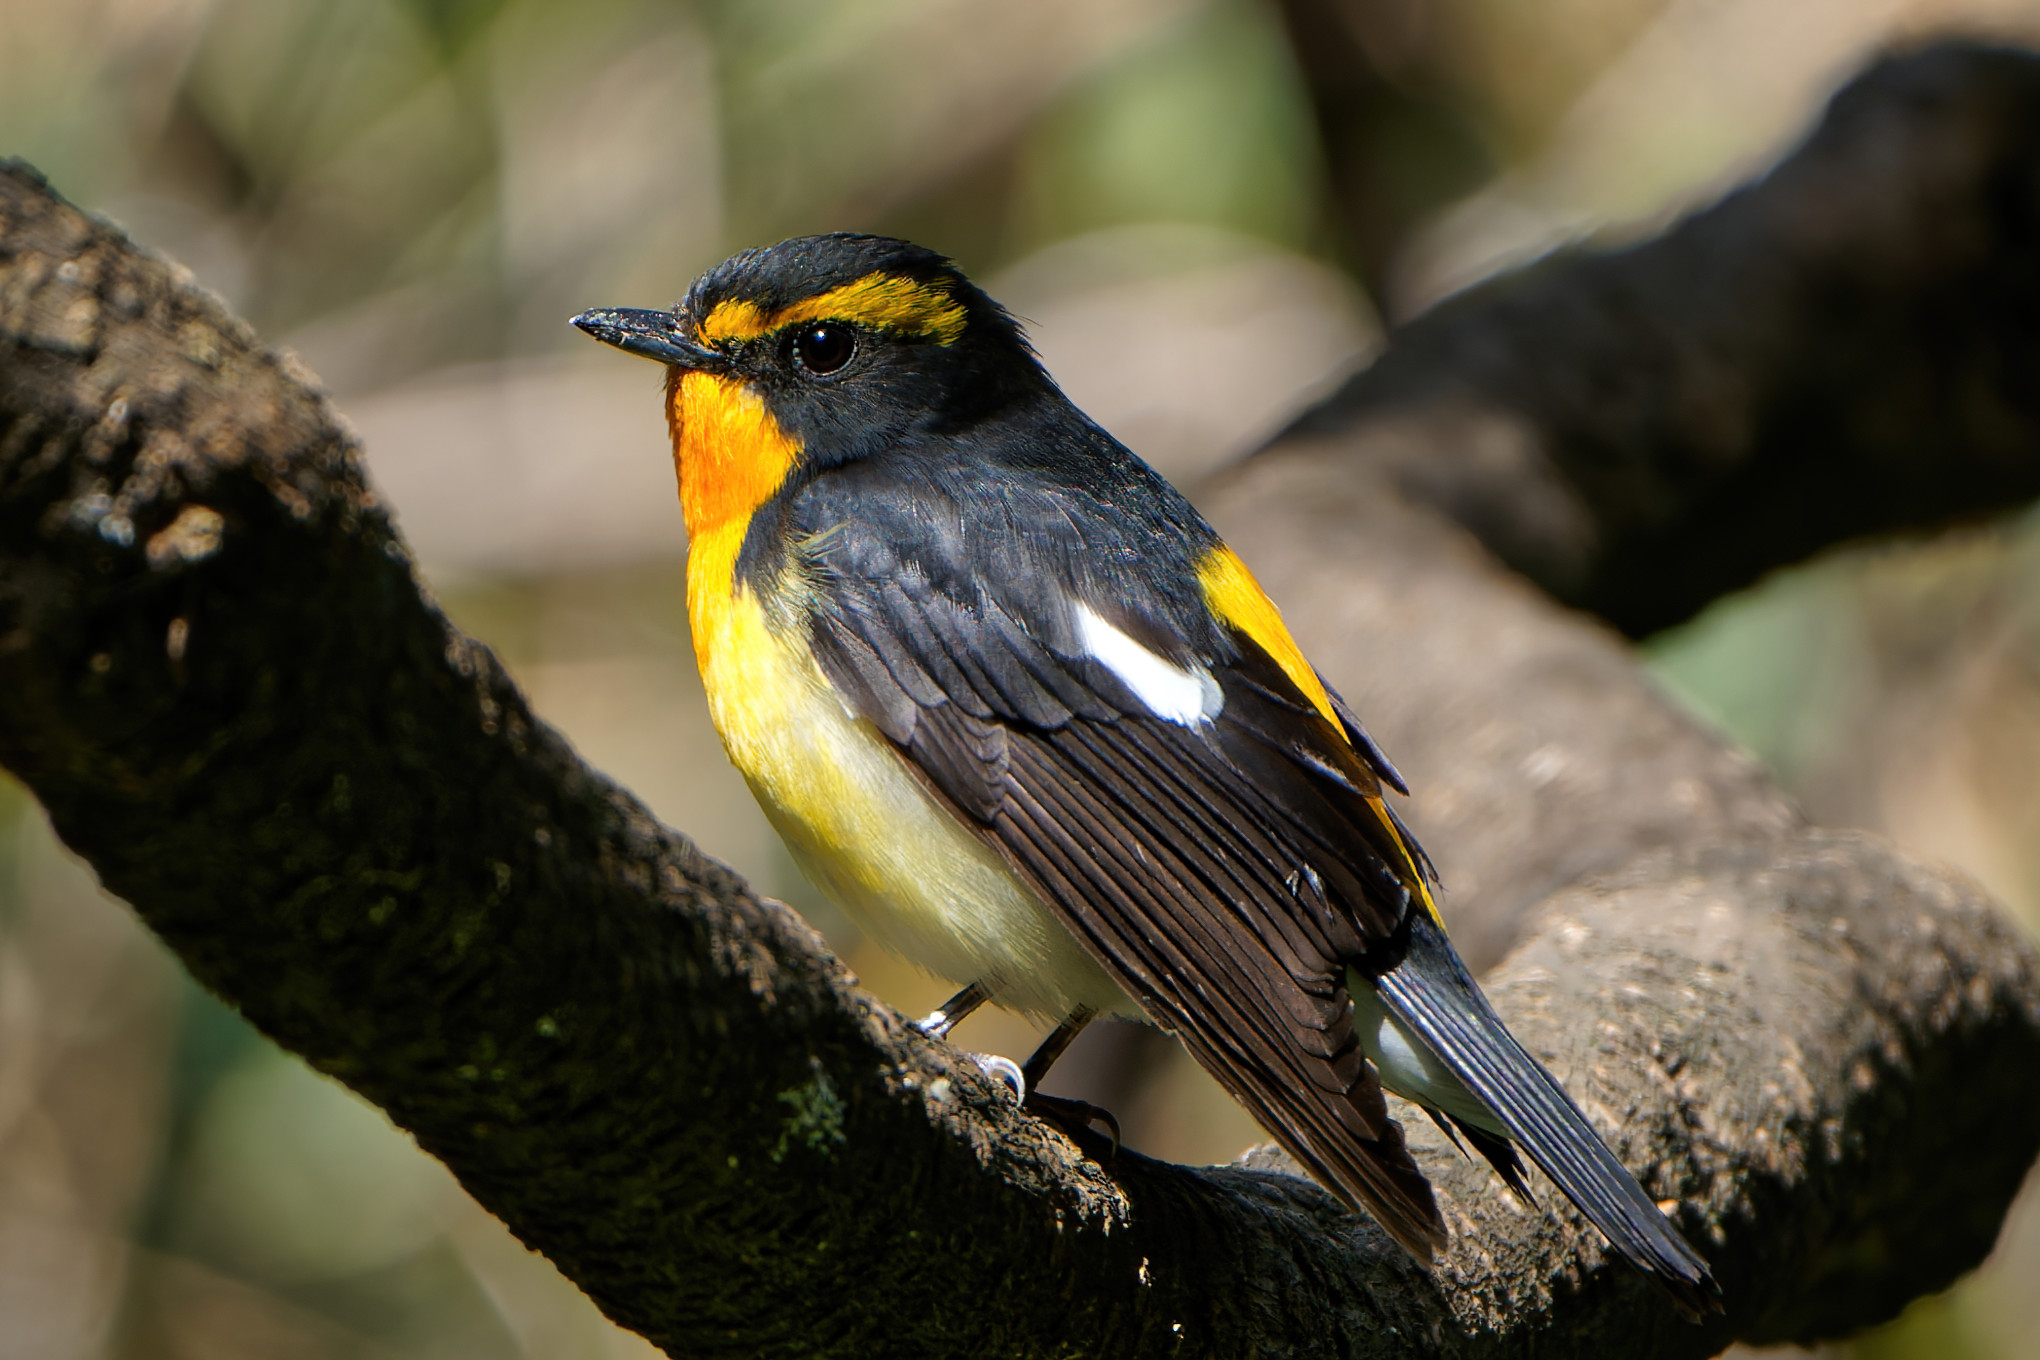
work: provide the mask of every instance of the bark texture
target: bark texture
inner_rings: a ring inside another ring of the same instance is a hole
[[[1833,490],[1798,470],[1798,445],[1757,436],[1711,445],[1698,473],[1674,381],[1637,378],[1636,402],[1668,404],[1621,438],[1566,452],[1620,402],[1509,403],[1481,375],[1518,373],[1524,391],[1650,368],[1648,336],[1677,325],[1676,282],[1640,311],[1623,300],[1643,249],[1547,264],[1412,327],[1354,389],[1209,491],[1205,505],[1286,606],[1301,639],[1401,761],[1418,790],[1412,816],[1446,873],[1455,926],[1525,1044],[1541,1053],[1715,1265],[1729,1311],[1700,1327],[1684,1323],[1564,1209],[1520,1208],[1420,1123],[1412,1141],[1439,1187],[1456,1243],[1429,1272],[1269,1157],[1222,1169],[1173,1166],[1081,1145],[1016,1112],[967,1061],[861,992],[804,925],[654,821],[531,713],[489,652],[450,627],[421,590],[340,418],[289,360],[272,353],[175,269],[52,195],[25,167],[0,171],[0,760],[41,798],[57,830],[200,977],[279,1041],[387,1109],[528,1243],[673,1356],[1706,1355],[1734,1340],[1813,1340],[1886,1318],[1981,1258],[2040,1141],[2040,976],[2032,953],[1987,901],[1960,878],[1906,862],[1875,839],[1809,827],[1759,772],[1652,688],[1619,638],[1531,583],[1634,629],[1817,547],[1803,527]],[[1962,237],[1961,277],[2033,277],[2036,241],[2007,229],[1980,245],[1946,216],[1995,221],[2032,184],[2031,111],[2040,77],[2026,58],[1962,50],[1892,65],[1843,98],[1815,139],[1772,179],[1663,241],[1673,274],[1695,250],[1758,304],[1806,286],[1776,260],[1777,238],[1873,161],[1895,197],[1799,245],[1837,281],[1853,258],[1913,220],[1923,261],[1944,235]],[[1869,508],[1829,537],[1939,520],[1946,498],[1906,499],[1904,489],[1965,479],[1944,422],[1960,411],[2016,408],[2010,381],[1925,385],[1924,407],[1898,432],[1848,421],[1865,392],[1837,376],[1798,399]],[[1773,366],[1864,325],[1840,281],[1831,307],[1707,333],[1716,391],[1770,391]],[[2040,481],[2032,438],[1974,442],[1982,473],[1955,509],[2012,503]],[[1855,142],[1966,127],[1971,175],[1957,183],[1946,160],[1881,159]],[[1973,332],[1946,270],[1915,268],[1906,314],[1945,312],[1959,334],[2012,345],[1985,315]],[[1691,568],[1710,515],[1740,547]],[[1952,341],[1911,337],[1922,372],[1941,369]],[[1524,295],[1556,308],[1527,347]],[[1890,435],[1848,454],[1852,428]]]

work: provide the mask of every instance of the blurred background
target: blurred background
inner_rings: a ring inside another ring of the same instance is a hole
[[[665,818],[814,919],[873,990],[914,1014],[948,990],[873,952],[799,880],[721,755],[698,694],[682,612],[682,535],[659,413],[660,373],[587,343],[564,320],[587,305],[664,305],[728,251],[802,232],[850,227],[907,235],[949,252],[1025,318],[1070,395],[1173,477],[1188,482],[1254,442],[1378,347],[1382,328],[1481,276],[1578,237],[1644,235],[1776,159],[1846,76],[1884,48],[1952,32],[2040,45],[2040,0],[1283,0],[577,0],[0,0],[0,153],[27,157],[70,199],[116,218],[309,363],[362,432],[372,468],[447,610],[500,653],[543,715]],[[0,781],[0,1355],[7,1358],[649,1357],[365,1104],[269,1045],[205,993],[52,840],[31,800]],[[1822,822],[1871,827],[1973,874],[2032,926],[2040,911],[2040,517],[1946,539],[1832,555],[1722,604],[1647,649],[1666,685],[1764,759]],[[1259,1138],[1254,1126],[1165,1041],[1099,1026],[1058,1072],[1064,1085],[1109,1091],[1132,1146],[1181,1161],[1225,1161]],[[1836,1356],[2040,1357],[2040,1196],[2028,1195],[1991,1264]],[[970,1046],[1023,1055],[1036,1036],[1022,1021],[989,1013],[959,1035]],[[1305,71],[1343,61],[1348,117],[1321,129]]]

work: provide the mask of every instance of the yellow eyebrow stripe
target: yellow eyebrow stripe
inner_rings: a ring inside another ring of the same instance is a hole
[[[699,343],[712,346],[720,342],[740,342],[756,338],[771,330],[766,312],[748,300],[727,300],[716,305],[697,327],[697,339]]]
[[[926,338],[943,345],[953,344],[963,336],[967,320],[966,308],[943,287],[876,271],[850,283],[768,313],[750,301],[735,299],[717,304],[699,324],[696,337],[703,344],[748,341],[805,321],[840,321],[878,331]]]

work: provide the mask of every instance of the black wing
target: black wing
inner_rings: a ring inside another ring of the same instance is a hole
[[[1121,554],[1112,599],[1091,605],[1159,652],[1203,635],[1205,665],[1224,697],[1216,718],[1190,726],[1154,716],[1112,671],[1082,651],[1069,618],[1074,585],[1053,563],[1098,560],[1097,545],[1070,555],[1038,540],[1039,560],[990,573],[972,565],[1013,550],[1011,525],[991,525],[996,542],[974,543],[969,521],[928,514],[925,494],[910,515],[879,525],[867,500],[860,521],[817,525],[802,550],[811,643],[834,684],[955,810],[1003,852],[1113,977],[1320,1179],[1371,1211],[1413,1254],[1426,1259],[1446,1238],[1429,1186],[1410,1158],[1353,1028],[1345,967],[1393,941],[1410,908],[1414,862],[1380,800],[1380,784],[1366,761],[1263,652],[1181,593],[1189,572],[1157,580],[1153,560]]]

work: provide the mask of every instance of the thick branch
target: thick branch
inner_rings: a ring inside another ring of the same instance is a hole
[[[1551,608],[1454,532],[1347,462],[1298,445],[1239,473],[1210,506],[1408,767],[1475,939],[1521,941],[1491,981],[1497,1004],[1579,1095],[1717,1263],[1731,1312],[1705,1330],[1681,1324],[1638,1276],[1607,1264],[1570,1214],[1527,1214],[1421,1127],[1411,1131],[1460,1231],[1447,1262],[1426,1274],[1310,1184],[1274,1170],[1089,1162],[849,983],[809,931],[658,825],[532,718],[487,651],[457,635],[422,597],[344,431],[319,397],[188,284],[16,172],[0,179],[0,756],[38,794],[61,835],[213,986],[268,1032],[383,1105],[481,1199],[620,1318],[677,1354],[1003,1355],[1708,1353],[1729,1339],[1829,1334],[1874,1320],[1978,1258],[2034,1150],[2040,1027],[2032,957],[1971,888],[1900,861],[1874,842],[1804,829],[1756,773],[1662,703],[1612,639]]]
[[[1634,636],[1667,626],[1770,570],[1852,537],[1940,523],[2040,497],[2040,344],[2040,57],[1954,43],[1883,63],[1840,92],[1809,142],[1761,181],[1633,250],[1570,250],[1461,294],[1403,328],[1381,360],[1297,424],[1292,434],[1340,441],[1409,496],[1448,515],[1561,600],[1599,613]]]

